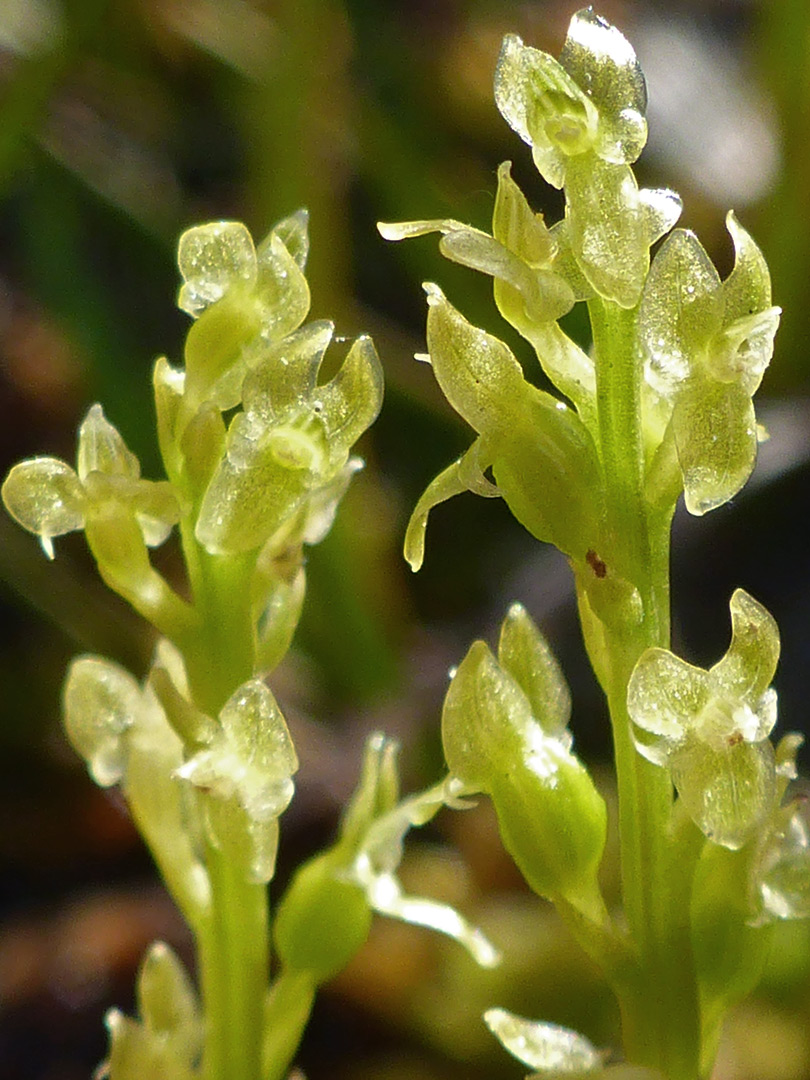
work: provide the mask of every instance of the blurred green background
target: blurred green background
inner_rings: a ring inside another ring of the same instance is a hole
[[[552,0],[0,0],[0,465],[38,452],[73,457],[75,430],[90,403],[100,399],[151,477],[159,476],[149,389],[151,365],[159,353],[178,361],[187,321],[176,309],[175,241],[182,228],[207,220],[238,217],[260,238],[274,221],[304,204],[311,212],[313,316],[334,318],[340,335],[372,331],[387,372],[386,405],[363,450],[367,461],[327,542],[309,554],[309,604],[293,653],[272,679],[303,760],[296,799],[285,817],[279,880],[329,835],[356,774],[363,735],[379,727],[400,738],[407,786],[431,783],[442,770],[436,725],[448,670],[476,636],[491,637],[510,600],[521,598],[548,634],[574,687],[577,744],[597,764],[610,754],[604,709],[581,651],[566,561],[531,541],[497,501],[460,498],[432,515],[425,568],[414,578],[399,556],[405,521],[424,485],[470,441],[413,353],[423,350],[423,279],[436,279],[471,320],[505,337],[531,370],[531,357],[494,311],[488,281],[439,259],[434,238],[388,246],[376,235],[375,221],[450,216],[488,228],[498,163],[506,158],[534,206],[557,219],[561,201],[534,174],[527,149],[502,121],[492,102],[491,81],[501,37],[510,30],[549,52],[559,50],[573,7]],[[786,308],[776,356],[760,395],[760,415],[772,434],[749,489],[707,519],[676,518],[673,567],[675,642],[695,662],[712,662],[727,645],[729,594],[741,584],[774,611],[785,639],[778,681],[783,728],[805,728],[810,659],[807,511],[810,494],[810,295],[810,4],[805,0],[608,0],[597,8],[631,38],[649,81],[651,142],[637,169],[642,183],[675,187],[685,199],[684,225],[696,229],[724,273],[732,260],[723,215],[732,206],[762,244],[773,271],[775,302]],[[76,650],[102,652],[142,672],[152,645],[130,613],[97,584],[79,537],[60,539],[56,563],[48,565],[33,539],[2,518],[0,533],[0,1076],[24,1080],[79,1080],[104,1056],[103,1012],[112,1004],[131,1008],[133,970],[148,941],[163,936],[188,955],[188,941],[116,796],[95,790],[58,728],[61,673]],[[447,815],[415,845],[404,870],[410,886],[449,899],[486,925],[508,956],[501,973],[478,973],[464,955],[416,930],[380,924],[357,962],[323,994],[299,1060],[308,1077],[388,1079],[520,1076],[483,1028],[479,1012],[493,1004],[579,1027],[600,1044],[615,1042],[616,1012],[600,982],[545,908],[522,891],[484,806],[465,815]],[[810,1075],[810,942],[801,925],[782,933],[763,991],[731,1021],[716,1080],[802,1080]],[[616,890],[615,867],[608,863],[606,888]],[[171,574],[172,551],[159,555]]]

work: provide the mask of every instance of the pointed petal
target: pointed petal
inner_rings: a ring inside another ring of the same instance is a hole
[[[355,340],[338,372],[331,381],[318,388],[312,407],[323,419],[333,457],[343,457],[347,451],[370,426],[379,414],[383,396],[383,372],[372,339],[367,335],[362,335]]]
[[[498,651],[498,662],[517,681],[529,700],[534,717],[547,735],[559,737],[566,732],[571,712],[571,696],[562,671],[547,642],[522,605],[516,603],[511,606],[501,628]]]
[[[725,220],[735,248],[735,264],[730,275],[722,284],[722,293],[724,305],[724,326],[741,317],[758,313],[771,306],[771,283],[770,274],[763,254],[751,236],[739,221],[731,210]]]
[[[508,426],[514,411],[515,400],[523,394],[527,386],[520,365],[505,344],[469,323],[447,300],[437,286],[429,284],[425,286],[428,298],[428,313],[427,336],[432,366],[438,382],[451,405],[479,433],[493,428],[500,429]]]
[[[298,263],[274,230],[262,244],[257,253],[258,267],[255,290],[255,295],[260,309],[264,336],[266,340],[278,340],[299,327],[306,316],[310,305],[310,295],[308,283]]]
[[[318,372],[326,350],[333,337],[334,324],[323,320],[308,323],[265,350],[261,360],[245,377],[242,386],[242,398],[246,412],[259,416],[264,423],[282,420],[294,412],[310,408],[310,400],[316,385]]]
[[[100,472],[106,475],[137,479],[140,475],[140,465],[137,458],[126,446],[118,430],[106,419],[101,405],[95,404],[90,409],[79,430],[77,457],[77,473],[83,483],[91,472]]]
[[[498,185],[493,213],[492,227],[493,237],[531,267],[549,267],[555,254],[555,244],[550,230],[545,226],[542,214],[532,211],[523,193],[511,176],[511,161],[500,164],[498,171]]]
[[[445,756],[451,774],[461,780],[468,791],[489,791],[494,773],[510,767],[510,763],[523,758],[526,744],[531,741],[533,731],[537,728],[529,700],[515,679],[501,668],[485,643],[480,641],[474,643],[454,674],[445,699],[442,717],[442,738]]]
[[[644,290],[639,316],[639,337],[645,356],[645,376],[649,384],[665,397],[671,397],[695,369],[700,370],[700,360],[712,335],[719,329],[721,320],[720,279],[704,248],[692,232],[678,229],[669,236],[654,258]]]
[[[309,214],[306,208],[302,208],[275,224],[271,230],[282,242],[303,273],[305,269],[309,250],[309,237],[308,232]]]
[[[669,189],[652,189],[640,188],[639,193],[639,202],[647,211],[647,230],[648,242],[650,246],[671,230],[680,217],[683,205],[681,197],[675,192]]]

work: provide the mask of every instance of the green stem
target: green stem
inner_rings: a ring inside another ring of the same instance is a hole
[[[267,888],[248,881],[243,868],[235,865],[209,841],[206,847],[206,862],[212,893],[211,913],[198,935],[200,978],[207,1025],[203,1071],[206,1080],[261,1080],[263,1005],[269,970],[269,921]],[[189,520],[180,529],[200,630],[183,649],[192,697],[196,707],[214,719],[236,688],[254,675],[255,641],[251,588],[256,554],[241,556],[213,556],[203,550],[196,540]]]
[[[283,970],[274,983],[267,997],[264,1009],[265,1035],[263,1049],[263,1080],[282,1080],[286,1077],[311,1013],[317,987],[311,975],[305,972]]]
[[[611,713],[619,795],[619,823],[624,907],[629,931],[639,958],[638,978],[621,996],[626,1056],[631,1062],[660,1069],[669,1080],[697,1080],[699,1073],[699,1011],[688,921],[688,896],[694,864],[678,865],[673,858],[678,848],[671,836],[672,785],[667,772],[644,759],[635,748],[626,700],[629,678],[641,653],[650,646],[669,646],[669,514],[653,513],[643,497],[644,461],[641,426],[640,369],[634,346],[636,312],[599,299],[589,302],[595,349],[600,450],[607,509],[603,551],[598,552],[609,571],[637,588],[642,604],[641,620],[633,626],[619,618],[601,623],[598,636],[593,632],[594,619],[584,619],[585,642],[597,658]],[[587,596],[580,596],[580,608],[588,608]]]
[[[198,938],[201,987],[206,1019],[206,1033],[203,1075],[207,1080],[261,1080],[263,1009],[269,966],[267,887],[248,882],[242,869],[231,864],[226,857],[209,844],[207,848],[206,861],[212,889],[212,916]]]

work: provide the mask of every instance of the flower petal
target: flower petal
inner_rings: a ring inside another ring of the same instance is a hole
[[[673,782],[692,820],[711,841],[732,850],[738,850],[752,837],[772,809],[776,784],[773,748],[768,740],[753,744],[735,740],[733,736],[720,748],[691,734],[683,744],[672,751],[670,761]]]
[[[19,463],[11,469],[2,486],[2,498],[9,513],[22,527],[39,536],[42,546],[49,558],[53,558],[52,538],[81,529],[84,524],[85,493],[74,470],[61,460],[47,457],[39,457]]]
[[[630,718],[636,726],[653,735],[660,736],[668,746],[674,746],[683,739],[693,717],[699,714],[707,703],[711,686],[707,672],[684,661],[668,650],[660,648],[650,648],[643,653],[633,670],[628,686],[627,705]]]
[[[522,605],[516,603],[511,606],[502,625],[498,649],[498,662],[517,682],[527,696],[535,719],[547,735],[570,740],[567,730],[571,712],[571,696],[560,666],[546,641]]]
[[[257,269],[256,252],[248,229],[242,223],[222,221],[192,228],[182,234],[178,248],[178,265],[185,282],[179,293],[178,306],[194,318],[207,307],[221,299],[230,288],[237,284],[249,285],[256,281]]]
[[[602,1059],[600,1054],[586,1038],[571,1030],[554,1024],[528,1020],[500,1008],[491,1008],[483,1015],[486,1024],[505,1049],[525,1065],[535,1070],[538,1076],[552,1078],[571,1076],[579,1078],[599,1068]]]
[[[646,207],[641,203],[635,178],[629,165],[607,163],[591,152],[570,159],[566,173],[566,218],[572,250],[582,271],[595,290],[602,296],[626,308],[634,307],[638,302],[649,266],[648,216]]]
[[[137,721],[143,710],[143,694],[136,681],[124,668],[101,657],[84,656],[72,661],[63,692],[64,723],[68,738],[77,753],[86,760],[92,776],[100,786],[110,786],[120,781],[125,771],[127,751],[124,735]]]
[[[595,104],[599,112],[599,129],[598,152],[606,161],[618,164],[631,163],[637,159],[647,140],[647,124],[644,116],[647,100],[645,80],[633,48],[620,31],[594,12],[591,7],[576,13],[571,20],[567,37],[560,55],[560,63]]]
[[[692,232],[678,229],[667,238],[653,260],[644,290],[639,316],[639,337],[645,357],[645,376],[649,384],[662,396],[670,398],[700,364],[710,338],[719,330],[722,311],[719,276],[703,247]]]
[[[778,663],[780,651],[780,637],[777,624],[766,608],[742,589],[736,589],[731,598],[730,605],[732,628],[732,639],[727,653],[710,671],[711,678],[718,691],[733,695],[756,705],[771,684]],[[769,728],[757,737],[764,738],[771,732]]]
[[[755,465],[757,449],[757,428],[753,405],[749,395],[739,385],[701,380],[683,389],[676,400],[672,420],[678,457],[683,476],[685,504],[690,513],[699,516],[728,502],[746,483]]]

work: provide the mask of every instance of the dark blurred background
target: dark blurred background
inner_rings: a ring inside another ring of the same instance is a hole
[[[434,238],[387,246],[376,233],[375,221],[451,216],[488,229],[498,163],[506,158],[533,204],[557,220],[561,200],[534,173],[528,150],[503,122],[492,103],[492,73],[505,31],[557,53],[574,7],[550,0],[0,0],[0,466],[39,452],[73,459],[76,428],[90,403],[100,399],[151,477],[159,477],[150,398],[150,366],[161,352],[179,361],[187,320],[176,308],[175,242],[182,228],[210,219],[239,218],[261,239],[274,221],[304,204],[311,211],[313,316],[334,318],[339,335],[372,331],[387,372],[386,407],[362,449],[367,460],[326,543],[310,553],[308,607],[293,653],[272,679],[303,761],[295,801],[285,816],[277,894],[295,864],[329,838],[356,776],[363,737],[378,727],[400,738],[405,785],[427,785],[442,773],[437,723],[448,671],[476,636],[492,639],[509,602],[521,598],[549,636],[573,685],[578,746],[597,768],[610,757],[604,706],[584,660],[565,560],[530,540],[498,501],[461,497],[432,515],[425,568],[413,577],[400,557],[404,523],[426,482],[470,442],[414,353],[423,349],[423,279],[436,279],[471,320],[506,338],[529,367],[535,362],[494,310],[488,280],[440,260]],[[636,48],[650,86],[650,143],[636,170],[643,184],[672,186],[684,196],[683,225],[696,229],[724,274],[733,259],[723,217],[731,206],[762,245],[773,271],[775,301],[786,309],[774,361],[757,400],[770,435],[751,485],[732,504],[703,519],[676,518],[673,566],[675,645],[696,663],[713,663],[727,646],[729,593],[742,584],[776,614],[784,640],[778,683],[783,728],[803,729],[810,674],[807,511],[810,500],[810,295],[810,4],[805,0],[607,0],[597,9],[622,28]],[[79,536],[60,540],[51,566],[31,538],[2,516],[0,528],[0,1078],[75,1080],[87,1077],[104,1053],[103,1013],[113,1004],[131,1010],[135,966],[151,939],[165,937],[189,959],[189,942],[116,795],[97,791],[64,741],[59,724],[60,686],[66,663],[78,650],[104,653],[143,673],[153,643],[134,617],[97,583]],[[499,973],[479,973],[461,952],[421,931],[380,922],[358,960],[321,996],[299,1060],[308,1077],[385,1080],[521,1075],[483,1028],[479,1013],[492,1004],[579,1027],[600,1044],[615,1042],[617,1018],[608,993],[544,906],[527,895],[500,847],[486,806],[462,815],[446,814],[412,845],[402,873],[410,888],[448,899],[485,926],[507,955]],[[730,1022],[716,1080],[799,1080],[810,1075],[810,941],[803,925],[783,928],[761,993]],[[613,857],[606,863],[606,889],[616,895]]]

